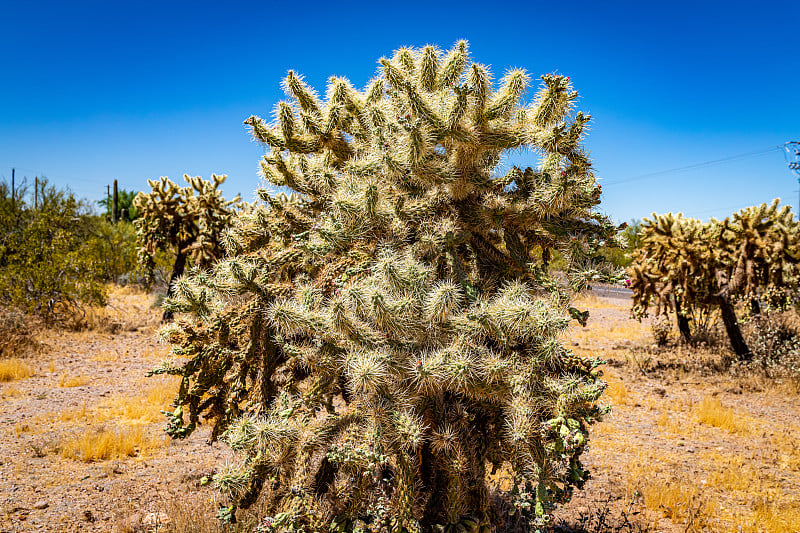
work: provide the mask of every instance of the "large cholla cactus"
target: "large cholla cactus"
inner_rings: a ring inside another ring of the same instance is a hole
[[[152,190],[148,193],[140,192],[134,199],[134,206],[141,216],[135,221],[140,261],[147,271],[151,272],[155,265],[155,256],[158,251],[168,251],[176,254],[168,287],[168,295],[173,297],[176,278],[183,274],[187,260],[199,267],[208,267],[223,254],[218,237],[231,223],[239,201],[238,197],[228,201],[222,196],[219,187],[226,179],[225,175],[213,175],[211,180],[183,175],[189,185],[182,188],[164,176],[157,180],[147,180]],[[172,315],[168,310],[164,318],[169,320]]]
[[[531,105],[522,101],[531,80],[523,70],[510,71],[495,90],[487,68],[470,62],[463,41],[444,56],[434,47],[398,50],[392,59],[382,59],[380,74],[360,93],[343,78],[332,78],[323,101],[291,71],[283,84],[292,101],[279,103],[273,125],[253,116],[247,120],[256,139],[270,148],[262,163],[264,177],[274,185],[291,187],[292,196],[258,191],[266,205],[249,205],[223,240],[228,255],[212,268],[181,279],[169,307],[183,317],[163,330],[175,353],[189,358],[181,369],[165,365],[155,371],[184,376],[168,430],[176,438],[190,434],[203,415],[243,459],[213,478],[233,503],[221,512],[228,519],[263,495],[274,515],[265,529],[411,531],[444,528],[514,530],[544,524],[555,503],[566,501],[588,476],[578,459],[586,444],[588,426],[602,413],[597,401],[605,387],[594,362],[575,356],[558,343],[571,317],[586,318],[568,305],[571,291],[604,272],[593,262],[598,246],[615,241],[616,228],[594,210],[601,194],[580,141],[588,117],[571,111],[575,96],[566,77],[548,74]],[[513,149],[533,149],[543,156],[538,169],[499,171],[503,156]],[[550,249],[559,249],[570,266],[561,281],[551,278],[542,266]]]
[[[677,214],[654,215],[652,220],[644,219],[641,243],[634,256],[634,263],[630,268],[632,288],[634,292],[634,313],[641,315],[654,303],[657,315],[675,308],[682,335],[690,341],[689,317],[695,307],[718,307],[734,350],[741,359],[748,359],[751,353],[741,334],[734,308],[737,301],[747,300],[753,312],[759,312],[762,300],[781,304],[787,297],[787,291],[797,288],[797,265],[800,258],[800,228],[787,205],[779,209],[779,199],[770,204],[746,208],[720,222],[713,219],[706,223]]]

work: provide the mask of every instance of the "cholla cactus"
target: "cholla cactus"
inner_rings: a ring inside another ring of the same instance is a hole
[[[770,204],[746,208],[720,222],[713,219],[707,223],[677,215],[653,215],[653,220],[645,219],[641,244],[634,256],[634,264],[630,267],[631,287],[634,292],[634,314],[644,315],[650,305],[655,305],[657,314],[672,308],[676,309],[680,329],[688,341],[689,331],[687,318],[696,307],[718,307],[734,350],[740,359],[749,359],[751,354],[741,333],[734,309],[736,302],[742,300],[749,302],[752,310],[758,312],[761,300],[768,296],[770,303],[786,301],[786,291],[797,287],[797,266],[800,255],[800,227],[787,206],[779,209],[779,199]]]
[[[157,180],[147,180],[152,190],[148,193],[141,192],[134,198],[134,206],[141,216],[134,222],[136,226],[140,262],[150,274],[155,265],[154,258],[157,252],[167,250],[175,253],[175,259],[168,287],[168,296],[173,297],[177,278],[183,274],[187,261],[201,268],[209,266],[223,254],[218,237],[230,224],[240,198],[225,200],[218,187],[227,179],[224,175],[213,175],[211,180],[183,175],[189,186],[180,187],[164,176]],[[168,310],[164,316],[165,321],[172,317]]]
[[[532,104],[522,101],[531,81],[523,70],[507,72],[496,90],[487,67],[469,62],[465,42],[445,54],[433,47],[400,50],[390,59],[381,59],[381,73],[361,92],[343,78],[331,78],[324,101],[292,71],[283,82],[291,101],[278,103],[273,124],[252,116],[246,121],[256,139],[270,148],[261,165],[267,181],[296,191],[290,196],[258,191],[265,204],[248,207],[222,239],[228,255],[207,271],[197,271],[180,281],[170,308],[185,315],[163,330],[175,353],[189,358],[183,367],[157,369],[184,377],[168,429],[177,438],[190,434],[203,415],[243,459],[241,464],[215,476],[215,484],[232,499],[221,515],[231,519],[236,508],[248,508],[264,490],[274,514],[261,529],[275,530],[384,530],[523,528],[545,524],[555,504],[565,501],[588,477],[579,460],[591,425],[602,413],[597,401],[605,387],[594,361],[575,356],[558,342],[576,310],[569,308],[571,290],[602,274],[595,264],[596,248],[615,239],[616,228],[594,210],[601,192],[580,142],[588,116],[571,111],[576,96],[567,77],[546,74]],[[542,157],[539,168],[499,170],[503,155],[514,149],[538,150]],[[570,266],[566,286],[546,275],[542,253],[559,248]],[[507,471],[513,483],[505,492],[491,482],[487,468]]]

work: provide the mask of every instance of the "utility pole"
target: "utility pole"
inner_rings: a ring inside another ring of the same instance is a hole
[[[112,211],[112,222],[115,223],[118,221],[118,205],[119,207],[118,198],[118,183],[116,178],[113,183],[113,188]]]
[[[800,142],[796,141],[790,141],[783,144],[785,158],[789,168],[798,178],[798,182],[800,185]],[[798,216],[800,219],[800,191],[798,194]]]
[[[12,185],[11,189],[12,189],[11,193],[12,199],[12,209],[15,209],[15,168],[12,168]]]
[[[36,210],[38,207],[38,190],[39,192],[38,185],[38,176],[36,176],[35,179],[35,202],[34,206]]]

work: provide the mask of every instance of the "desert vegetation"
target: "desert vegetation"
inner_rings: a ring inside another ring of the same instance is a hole
[[[0,527],[3,531],[461,533],[517,532],[694,531],[792,532],[800,530],[800,447],[797,442],[800,384],[798,285],[800,224],[777,200],[707,222],[669,213],[617,226],[601,212],[602,191],[582,141],[591,118],[576,108],[578,94],[568,76],[512,70],[495,81],[490,68],[473,61],[463,40],[449,50],[404,48],[380,60],[377,74],[362,91],[340,76],[331,78],[323,97],[293,70],[281,82],[288,100],[277,104],[271,121],[253,115],[244,122],[265,152],[260,164],[264,180],[253,203],[223,197],[224,176],[188,177],[184,188],[165,177],[147,182],[142,192],[123,191],[120,216],[97,215],[87,202],[45,183],[33,202],[26,188],[0,184],[0,428]],[[509,153],[525,150],[540,155],[537,167],[508,165]]]

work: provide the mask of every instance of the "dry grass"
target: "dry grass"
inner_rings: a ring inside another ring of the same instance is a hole
[[[220,523],[217,517],[219,507],[223,502],[219,495],[211,494],[207,492],[194,492],[167,500],[161,507],[161,511],[154,514],[162,515],[167,519],[162,527],[157,530],[167,533],[216,533],[220,531]],[[227,527],[225,531],[229,533],[251,533],[266,515],[270,514],[264,498],[260,498],[252,507],[237,511],[237,523]]]
[[[89,358],[90,361],[99,362],[106,362],[117,361],[120,359],[120,355],[118,352],[106,351],[98,354]],[[127,357],[128,353],[126,350],[125,354]]]
[[[58,414],[57,419],[58,421],[66,423],[85,422],[89,420],[87,412],[87,405],[85,401],[80,408],[81,409],[64,411]]]
[[[79,387],[85,385],[89,382],[89,378],[83,375],[75,376],[70,376],[63,374],[59,381],[59,387],[64,388]]]
[[[124,420],[129,423],[148,423],[160,421],[164,419],[161,411],[169,407],[177,392],[179,377],[166,377],[152,378],[152,382],[144,394],[132,397],[116,397],[108,400],[100,406],[94,418],[101,421],[112,419]]]
[[[85,402],[77,409],[66,410],[54,416],[43,418],[40,422],[45,423],[58,421],[64,423],[79,423],[83,424],[113,421],[119,424],[139,425],[164,421],[161,411],[169,408],[177,392],[179,378],[168,376],[148,379],[149,386],[141,395],[111,397],[98,406],[88,410]]]
[[[727,491],[747,491],[761,493],[779,487],[774,478],[766,472],[752,458],[746,459],[738,455],[725,455],[714,452],[702,458],[715,468],[708,476],[708,485]]]
[[[800,443],[797,437],[800,433],[800,426],[787,426],[781,431],[770,438],[770,443],[773,447],[775,455],[774,460],[775,464],[781,468],[793,472],[800,473]]]
[[[612,405],[626,405],[630,399],[630,395],[628,390],[622,381],[613,381],[609,380],[607,389],[604,393],[604,398],[609,400]]]
[[[27,315],[19,310],[0,307],[0,340],[0,358],[7,358],[24,356],[39,349],[41,345],[36,338],[36,332],[42,327],[39,319]]]
[[[5,385],[0,392],[0,398],[10,398],[19,396],[23,394],[22,390],[14,386]]]
[[[694,419],[699,422],[729,431],[729,432],[744,435],[750,433],[750,425],[747,417],[740,416],[733,410],[723,405],[719,399],[711,396],[707,396],[702,401],[694,407],[693,412]]]
[[[74,309],[62,318],[63,325],[71,330],[114,333],[124,330],[132,330],[149,325],[157,325],[159,318],[158,313],[152,310],[153,295],[135,286],[120,286],[112,284],[107,286],[108,302],[107,306],[85,306],[79,309]]]
[[[33,375],[33,368],[23,360],[18,358],[0,359],[0,382],[8,382],[27,378]]]
[[[610,298],[602,298],[598,296],[596,292],[590,291],[586,291],[573,301],[573,306],[584,309],[611,309],[628,310],[631,306],[629,300]]]
[[[655,479],[644,480],[640,487],[640,491],[644,505],[649,509],[659,512],[674,522],[686,525],[685,531],[702,531],[707,528],[716,509],[714,505],[691,480],[681,477],[671,477],[665,480]]]
[[[59,444],[59,450],[62,457],[88,462],[92,462],[125,457],[130,457],[142,455],[154,449],[161,448],[169,443],[169,437],[163,435],[159,437],[149,436],[142,426],[134,426],[129,428],[119,427],[111,429],[100,427],[89,428]]]
[[[753,511],[740,523],[741,531],[748,533],[797,533],[800,529],[800,502],[796,501],[785,504],[778,504],[768,496],[762,496],[756,500]]]
[[[629,457],[626,462],[627,474],[625,489],[628,499],[638,498],[645,507],[671,520],[677,524],[682,524],[687,532],[703,532],[711,523],[717,507],[695,480],[674,473],[674,465],[668,464],[664,467],[648,453],[641,452],[635,457]]]
[[[681,421],[677,415],[668,411],[670,410],[662,410],[656,422],[658,426],[672,433],[679,434],[686,433],[687,429],[687,424]]]

